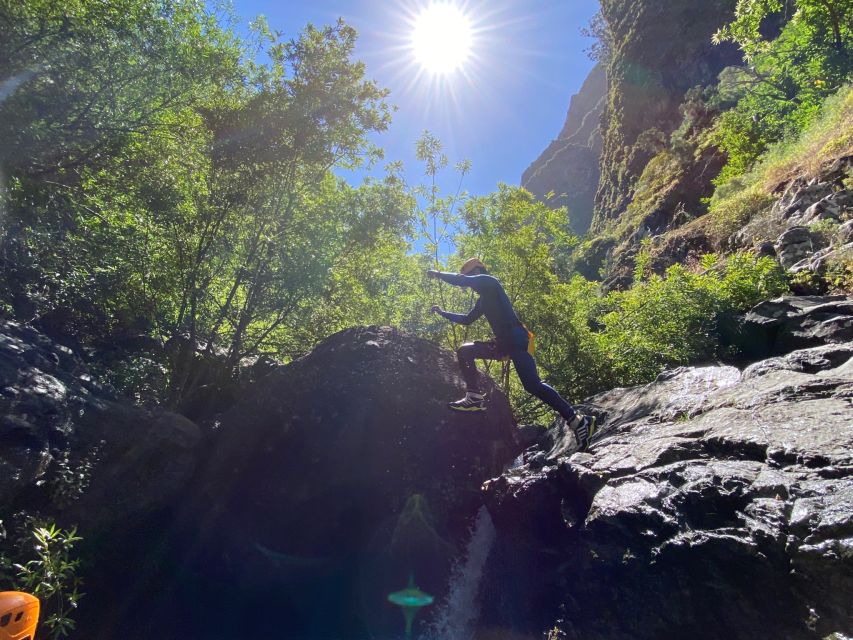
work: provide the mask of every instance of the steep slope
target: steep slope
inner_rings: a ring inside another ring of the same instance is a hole
[[[521,184],[538,198],[555,207],[567,206],[572,227],[576,233],[585,233],[592,219],[593,203],[599,177],[598,161],[601,150],[601,137],[599,126],[607,88],[606,72],[599,63],[591,71],[578,93],[572,96],[564,126],[558,136],[523,173]]]

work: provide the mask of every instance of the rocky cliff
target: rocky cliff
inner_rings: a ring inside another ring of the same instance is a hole
[[[163,410],[151,411],[135,407],[98,382],[77,355],[29,326],[4,320],[0,324],[0,500],[0,518],[8,527],[15,524],[11,515],[20,511],[58,517],[65,523],[81,522],[88,538],[108,543],[116,528],[150,519],[181,492],[195,470],[202,439],[199,427],[182,416]]]
[[[763,203],[743,222],[722,224],[710,214],[681,225],[658,209],[650,212],[631,235],[622,244],[611,250],[609,270],[604,286],[619,288],[630,286],[637,253],[641,239],[649,238],[650,268],[660,275],[672,264],[696,265],[703,253],[749,252],[759,255],[774,257],[789,274],[794,292],[802,294],[826,294],[834,282],[836,290],[849,291],[851,285],[849,264],[853,254],[853,189],[850,182],[853,177],[853,155],[839,157],[821,166],[812,174],[798,174],[775,185],[774,193],[762,197]],[[596,264],[600,266],[604,260],[599,256]]]
[[[714,46],[710,38],[716,30],[733,18],[734,0],[687,0],[675,3],[664,0],[602,0],[601,11],[612,35],[612,50],[607,70],[608,90],[605,110],[602,119],[603,148],[600,159],[601,177],[596,196],[592,229],[598,231],[624,213],[632,198],[637,181],[649,161],[657,153],[653,139],[667,136],[679,126],[683,117],[679,109],[687,91],[693,87],[714,83],[721,70],[740,61],[739,53],[732,45]]]
[[[603,425],[589,453],[574,453],[573,438],[557,428],[542,434],[540,445],[526,452],[526,462],[487,484],[486,494],[499,536],[489,581],[498,586],[485,622],[495,627],[526,628],[532,638],[550,628],[552,638],[596,640],[680,638],[824,638],[832,632],[853,633],[853,548],[853,298],[785,299],[761,305],[743,319],[742,334],[765,358],[741,370],[728,365],[686,368],[666,372],[650,385],[607,392],[589,400],[588,410],[597,413]]]
[[[599,63],[592,70],[578,93],[572,97],[565,122],[558,136],[523,173],[521,184],[538,198],[553,207],[567,207],[572,228],[577,233],[581,234],[586,232],[591,222],[595,194],[599,179],[599,169],[598,164],[602,146],[599,125],[604,106],[607,87],[606,72]]]

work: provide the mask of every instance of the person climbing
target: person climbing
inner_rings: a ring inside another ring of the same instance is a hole
[[[454,323],[468,326],[485,314],[495,337],[493,341],[478,341],[466,343],[459,347],[457,355],[467,390],[465,397],[448,405],[452,410],[472,412],[485,410],[485,397],[479,385],[475,359],[500,360],[508,357],[512,360],[517,374],[525,390],[555,409],[575,434],[580,450],[586,451],[595,427],[595,417],[579,414],[555,389],[542,381],[539,376],[534,358],[528,350],[532,336],[519,319],[500,281],[488,272],[483,262],[476,258],[471,258],[463,264],[459,274],[431,270],[427,271],[427,277],[439,279],[451,285],[470,288],[479,295],[472,309],[466,314],[451,313],[434,304],[430,310]]]

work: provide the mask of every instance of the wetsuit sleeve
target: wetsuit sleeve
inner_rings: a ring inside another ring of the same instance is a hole
[[[444,311],[440,311],[439,314],[452,322],[466,326],[471,324],[483,315],[483,311],[480,299],[478,299],[473,308],[466,314],[460,314]]]
[[[486,275],[472,275],[470,276],[459,274],[443,272],[438,272],[436,277],[449,284],[462,287],[468,287],[479,293],[488,286],[494,280]]]

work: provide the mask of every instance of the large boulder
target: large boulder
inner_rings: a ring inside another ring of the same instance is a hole
[[[723,319],[721,326],[723,340],[735,346],[743,357],[749,361],[785,354],[793,350],[829,344],[838,344],[853,340],[853,297],[839,296],[787,296],[761,302],[743,316],[733,319]]]
[[[465,393],[454,354],[388,327],[352,328],[330,337],[304,358],[274,370],[223,416],[215,429],[213,447],[189,493],[175,549],[182,549],[180,576],[164,588],[163,616],[176,606],[184,610],[182,633],[188,637],[235,638],[251,628],[256,635],[282,638],[351,637],[399,630],[402,616],[386,602],[386,594],[404,587],[411,572],[423,590],[439,595],[445,591],[452,562],[481,502],[480,486],[517,454],[514,423],[507,400],[489,379],[484,381],[490,399],[488,412],[464,415],[450,411],[446,404]],[[152,630],[147,612],[137,611],[124,624],[142,637]]]
[[[201,435],[197,425],[169,411],[150,411],[135,407],[108,388],[99,384],[78,356],[31,327],[4,320],[0,324],[0,478],[0,519],[6,516],[6,525],[14,525],[9,516],[18,512],[39,513],[69,524],[79,524],[83,536],[109,536],[117,524],[142,520],[170,504],[193,476]]]
[[[9,534],[5,540],[0,535],[0,551],[20,562],[31,559],[31,543],[20,546],[17,540],[31,540],[29,517],[56,523],[65,528],[76,527],[83,540],[71,551],[71,557],[82,562],[78,572],[85,584],[81,608],[72,615],[83,636],[114,612],[117,602],[116,593],[127,592],[142,604],[150,595],[127,589],[136,583],[137,572],[155,557],[174,506],[183,500],[185,490],[195,472],[203,441],[201,430],[187,419],[170,411],[141,409],[99,383],[76,354],[29,326],[5,320],[0,323],[0,526]]]
[[[594,640],[681,638],[824,638],[834,632],[853,634],[853,474],[853,342],[804,349],[753,364],[742,371],[726,365],[670,370],[649,385],[607,392],[590,400],[588,410],[597,414],[603,425],[589,453],[577,453],[573,437],[556,428],[540,437],[540,451],[528,451],[526,462],[487,484],[486,496],[498,530],[498,553],[493,553],[489,579],[501,588],[491,595],[484,625],[524,629],[537,634],[556,627],[555,638]]]

